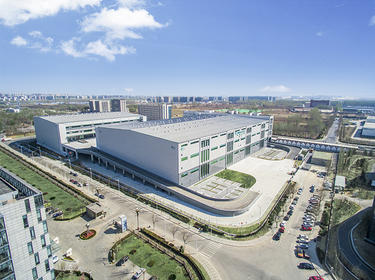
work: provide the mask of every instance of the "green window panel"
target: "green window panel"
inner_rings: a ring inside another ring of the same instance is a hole
[[[182,158],[181,157],[181,161],[184,161],[188,159],[188,157],[186,156]]]

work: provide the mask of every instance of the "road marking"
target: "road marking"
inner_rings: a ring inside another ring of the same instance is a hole
[[[209,258],[213,257],[216,253],[222,246],[222,244],[214,242],[205,242],[205,244],[199,249],[199,253],[200,253]]]

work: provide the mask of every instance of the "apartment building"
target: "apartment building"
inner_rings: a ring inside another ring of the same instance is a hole
[[[147,120],[158,120],[171,119],[172,115],[172,105],[168,105],[168,104],[163,103],[161,104],[142,104],[138,105],[138,113],[147,117]]]

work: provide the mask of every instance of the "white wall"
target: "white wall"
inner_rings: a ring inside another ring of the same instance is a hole
[[[34,117],[34,124],[37,142],[39,144],[46,147],[51,150],[53,151],[61,154],[63,152],[61,144],[60,137],[59,125],[39,117]]]
[[[105,127],[98,127],[96,130],[97,148],[116,157],[169,180],[173,182],[178,182],[178,144],[174,142],[139,133],[135,131]]]

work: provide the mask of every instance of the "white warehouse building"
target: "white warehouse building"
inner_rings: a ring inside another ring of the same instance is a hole
[[[375,137],[375,116],[368,116],[362,129],[362,135],[363,137],[367,137],[371,138]]]
[[[129,112],[108,112],[106,113],[94,113],[78,114],[64,115],[42,116],[34,117],[34,124],[37,143],[46,148],[57,153],[65,156],[70,150],[70,146],[65,144],[76,141],[82,141],[89,138],[95,138],[95,128],[100,125],[117,124],[138,121],[147,121],[146,117],[141,115],[128,113]]]
[[[273,117],[265,116],[231,115],[219,114],[206,114],[201,116],[177,118],[161,121],[151,121],[143,123],[131,123],[120,125],[112,125],[96,127],[97,148],[103,152],[155,174],[181,186],[187,187],[241,160],[265,146],[268,139],[272,134]]]

